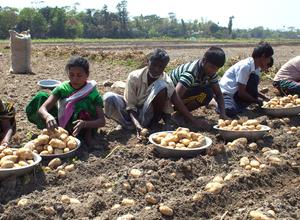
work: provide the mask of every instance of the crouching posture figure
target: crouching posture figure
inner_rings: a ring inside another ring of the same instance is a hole
[[[161,49],[156,49],[149,58],[148,66],[134,71],[130,73],[127,79],[125,91],[123,96],[110,92],[104,94],[104,111],[106,116],[114,120],[120,124],[125,128],[130,129],[136,128],[138,137],[143,128],[151,126],[159,122],[159,120],[167,114],[171,114],[172,110],[170,99],[175,90],[171,80],[164,70],[170,59],[165,50]]]

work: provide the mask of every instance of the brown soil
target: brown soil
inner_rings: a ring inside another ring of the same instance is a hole
[[[213,139],[213,146],[207,155],[200,155],[194,158],[180,159],[161,158],[153,150],[149,143],[143,144],[138,143],[133,132],[122,130],[118,131],[114,130],[117,124],[111,120],[107,120],[107,125],[99,133],[99,143],[103,146],[103,150],[81,150],[75,159],[64,162],[75,164],[76,170],[67,174],[66,177],[58,177],[57,172],[53,171],[45,173],[39,167],[34,173],[21,177],[12,177],[0,182],[0,219],[115,219],[128,213],[134,215],[136,219],[248,219],[250,211],[259,209],[263,211],[274,210],[278,219],[300,219],[300,178],[299,174],[300,156],[300,148],[296,147],[299,140],[300,131],[295,134],[288,134],[287,129],[292,126],[300,126],[299,116],[290,118],[290,123],[285,123],[279,119],[260,116],[259,112],[249,111],[244,114],[251,118],[258,117],[272,125],[271,133],[257,142],[259,148],[255,152],[248,149],[228,153],[224,152],[224,143],[214,130],[204,133]],[[117,45],[105,50],[88,48],[92,45],[85,44],[73,46],[69,45],[58,46],[38,44],[33,46],[32,63],[32,68],[35,74],[27,75],[8,74],[10,59],[8,50],[3,50],[4,45],[0,45],[3,54],[0,58],[1,89],[0,96],[14,102],[17,109],[17,133],[14,137],[13,145],[19,145],[29,140],[32,133],[38,133],[37,129],[27,121],[24,111],[26,104],[38,90],[37,81],[43,79],[51,78],[61,80],[67,80],[64,70],[64,66],[70,54],[80,53],[89,57],[92,70],[90,77],[98,82],[98,88],[102,94],[113,89],[102,85],[103,81],[108,80],[112,82],[119,80],[125,80],[128,73],[133,69],[125,66],[120,62],[113,64],[112,59],[122,60],[133,59],[141,62],[154,45],[146,45],[136,51],[128,49],[120,50]],[[241,175],[228,181],[219,194],[213,194],[205,193],[202,201],[194,202],[191,198],[202,189],[216,175],[224,176],[234,170],[239,170]],[[179,47],[169,47],[168,51],[174,62],[183,62],[194,59],[203,54],[204,48]],[[279,65],[300,53],[300,46],[280,45],[275,47],[275,59]],[[239,166],[239,159],[244,156],[256,157],[261,161],[268,164],[267,168],[258,173],[244,170]],[[158,209],[159,205],[148,205],[145,199],[145,194],[156,195],[160,203],[164,203],[173,209],[174,213],[172,217],[163,216]],[[264,147],[279,149],[282,162],[276,165],[268,163],[260,150]],[[225,51],[229,57],[238,56],[246,57],[253,48],[248,46],[242,47],[226,47]],[[194,113],[205,117],[215,124],[218,118],[213,109],[199,109]],[[80,200],[81,204],[64,205],[60,199],[63,194]],[[120,204],[124,198],[135,199],[135,205],[112,209],[113,205]],[[143,172],[142,177],[136,178],[127,175],[132,168],[137,168]],[[53,206],[55,211],[54,215],[45,214],[44,206]],[[29,199],[28,205],[23,207],[16,205],[21,198]],[[148,194],[145,185],[148,181],[154,185],[154,191]],[[269,95],[274,95],[274,91],[271,87],[270,81],[264,81],[262,86],[270,88]],[[128,183],[131,189],[124,189],[123,183]],[[153,130],[162,130],[165,126]],[[122,93],[120,89],[115,91]],[[197,130],[190,126],[191,130]]]

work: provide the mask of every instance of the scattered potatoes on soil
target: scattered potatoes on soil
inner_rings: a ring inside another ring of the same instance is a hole
[[[74,164],[70,164],[70,165],[65,166],[64,170],[68,172],[71,172],[75,170],[75,165]]]
[[[138,169],[131,169],[129,173],[129,175],[135,178],[139,178],[142,174],[142,173],[143,172]]]
[[[23,207],[28,205],[29,204],[29,200],[25,198],[24,199],[20,199],[17,204],[19,206],[23,206]]]
[[[135,205],[135,200],[126,198],[124,198],[121,203],[123,206],[131,206]]]
[[[59,154],[66,153],[76,148],[77,144],[76,140],[73,136],[69,135],[67,131],[64,129],[60,127],[57,128],[52,131],[47,129],[43,129],[41,135],[40,135],[35,139],[25,144],[24,148],[29,149],[38,153],[43,156],[55,154]]]
[[[207,192],[211,192],[210,193],[216,194],[220,193],[224,185],[225,184],[222,184],[218,182],[210,182],[205,186],[204,190]]]
[[[165,205],[160,205],[159,208],[160,213],[166,216],[173,216],[173,209],[172,209],[169,207]]]
[[[50,169],[55,169],[62,164],[62,162],[60,158],[55,158],[53,159],[49,162],[48,167],[52,168]]]
[[[250,219],[257,220],[274,220],[276,219],[272,217],[268,217],[268,215],[264,214],[264,213],[258,210],[254,210],[256,211],[251,211],[249,214]]]
[[[290,108],[300,106],[300,97],[299,99],[298,95],[287,95],[289,96],[279,97],[275,97],[268,101],[269,102],[264,102],[262,107],[265,108]]]
[[[134,215],[130,214],[126,214],[126,215],[121,216],[116,219],[118,220],[134,220],[135,219]]]
[[[50,215],[51,215],[51,216],[56,214],[56,212],[54,208],[55,207],[49,206],[45,206],[43,207],[45,214]]]

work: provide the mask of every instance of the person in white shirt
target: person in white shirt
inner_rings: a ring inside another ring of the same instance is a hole
[[[252,56],[242,60],[237,63],[229,68],[224,74],[219,83],[224,97],[226,115],[229,117],[235,117],[245,109],[251,104],[255,103],[261,106],[264,100],[268,100],[268,98],[258,91],[258,85],[260,80],[261,70],[266,70],[273,64],[273,60],[272,56],[274,53],[272,46],[268,43],[262,42],[255,47],[253,51]]]

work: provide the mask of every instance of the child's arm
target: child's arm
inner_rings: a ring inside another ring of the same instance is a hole
[[[105,119],[103,109],[99,106],[97,106],[96,109],[96,119],[91,121],[77,120],[73,122],[75,125],[73,131],[73,136],[77,136],[82,129],[87,128],[97,128],[104,127],[105,125]]]
[[[3,130],[4,136],[3,140],[1,141],[1,145],[6,146],[8,145],[10,141],[13,134],[13,128],[9,119],[6,119],[2,120],[0,124],[1,126],[1,130]]]
[[[46,122],[46,124],[47,128],[52,129],[58,127],[57,123],[54,117],[48,111],[53,108],[56,103],[58,100],[58,98],[56,96],[52,95],[50,95],[46,101],[43,104],[38,111],[41,116]]]

